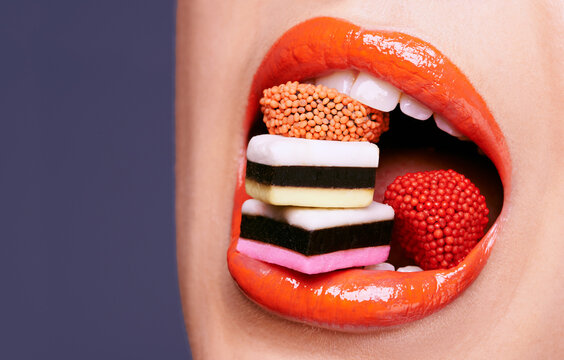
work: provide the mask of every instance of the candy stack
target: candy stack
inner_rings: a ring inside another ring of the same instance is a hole
[[[376,172],[379,160],[379,147],[373,144],[388,127],[390,117],[326,86],[290,82],[264,90],[260,103],[264,121],[270,134],[253,137],[248,144],[245,188],[252,198],[243,204],[240,236],[236,249],[250,257],[308,274],[317,274],[341,269],[374,265],[384,262],[388,258],[394,212],[390,206],[372,201]]]
[[[250,140],[247,151],[246,191],[253,198],[243,203],[241,229],[237,250],[253,258],[292,269],[307,274],[316,274],[341,269],[373,265],[383,262],[388,258],[394,212],[390,206],[372,201],[376,171],[379,159],[379,150],[377,145],[367,142],[349,142],[292,138],[279,135],[259,135]]]

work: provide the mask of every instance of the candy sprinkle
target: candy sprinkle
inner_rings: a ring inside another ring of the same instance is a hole
[[[389,129],[389,114],[366,106],[348,96],[328,87],[296,82],[287,82],[287,83],[264,90],[260,103],[264,121],[270,134],[309,139],[351,141],[363,141],[378,142],[381,134]]]

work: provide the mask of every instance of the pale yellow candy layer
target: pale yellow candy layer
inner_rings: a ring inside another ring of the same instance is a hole
[[[336,189],[301,187],[278,186],[266,185],[258,183],[254,180],[246,179],[245,186],[247,194],[254,198],[273,205],[284,206],[297,206],[312,207],[335,208],[355,208],[366,207],[372,203],[374,191],[373,189]]]

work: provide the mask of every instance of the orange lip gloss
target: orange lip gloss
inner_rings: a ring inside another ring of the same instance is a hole
[[[245,131],[248,132],[258,110],[262,90],[285,82],[311,78],[332,70],[343,69],[354,69],[367,72],[390,83],[444,117],[467,137],[478,145],[494,163],[504,186],[505,198],[509,197],[511,164],[504,137],[485,103],[462,72],[433,46],[412,36],[395,32],[365,30],[346,21],[332,18],[315,18],[297,25],[285,33],[269,50],[257,71],[252,84],[245,122]],[[244,186],[244,158],[241,158],[233,215],[231,241],[227,256],[229,271],[243,292],[257,304],[286,318],[334,329],[351,330],[363,330],[406,323],[432,314],[452,301],[464,291],[479,274],[486,262],[506,212],[505,207],[496,222],[463,262],[451,269],[408,273],[351,269],[316,275],[306,275],[250,258],[235,251],[241,216],[241,205],[246,197]]]

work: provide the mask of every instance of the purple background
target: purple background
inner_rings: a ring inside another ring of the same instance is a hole
[[[174,32],[175,2],[170,0],[86,0],[1,0],[0,7],[0,282],[0,359],[186,359],[190,357],[184,329],[178,291],[175,258],[173,171],[174,160],[173,127]]]

